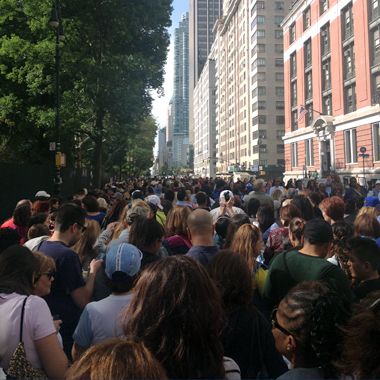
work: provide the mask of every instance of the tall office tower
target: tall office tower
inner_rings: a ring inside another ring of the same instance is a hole
[[[194,89],[198,81],[204,66],[208,58],[214,38],[213,28],[216,22],[222,15],[222,4],[223,0],[190,0],[189,25],[189,111],[189,122],[190,142],[194,143],[194,124],[193,97]]]
[[[173,137],[173,99],[171,99],[168,106],[167,115],[167,120],[166,137],[167,157],[167,164],[169,169],[173,168],[173,157],[172,153]]]
[[[188,12],[183,15],[178,27],[175,29],[174,52],[174,92],[172,100],[173,114],[173,136],[172,145],[173,167],[181,168],[182,167],[189,167],[189,79],[189,17]]]
[[[158,132],[158,168],[157,168],[159,173],[163,171],[168,166],[167,157],[167,142],[166,138],[167,132],[167,128],[160,128]]]
[[[282,139],[284,132],[283,45],[282,30],[280,25],[292,0],[276,1],[229,0],[224,0],[223,9],[223,17],[217,25],[218,53],[216,69],[217,87],[217,129],[218,133],[217,144],[217,171],[224,172],[238,170],[264,170],[268,176],[282,174],[284,162],[284,147]]]
[[[351,176],[357,177],[362,184],[379,178],[380,172],[380,11],[378,0],[319,0],[303,1],[299,0],[294,2],[288,15],[284,21],[286,125],[285,143],[286,177],[291,178],[310,176],[321,178],[326,177],[331,173],[336,173],[346,180]]]

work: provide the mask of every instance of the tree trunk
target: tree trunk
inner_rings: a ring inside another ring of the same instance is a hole
[[[95,128],[96,130],[95,146],[94,153],[94,184],[96,188],[101,188],[102,184],[103,164],[103,120],[104,116],[102,111],[97,111]]]

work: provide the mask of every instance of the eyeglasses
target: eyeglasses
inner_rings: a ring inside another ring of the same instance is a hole
[[[371,310],[375,311],[378,305],[380,305],[380,298],[376,299],[368,308],[370,310]]]
[[[279,330],[286,335],[290,335],[294,336],[294,333],[291,332],[279,324],[277,318],[277,308],[275,308],[272,313],[271,319],[272,329],[277,329]]]
[[[39,273],[36,277],[34,281],[35,282],[36,282],[44,275],[46,275],[48,278],[50,280],[55,277],[56,273],[57,272],[51,271],[47,272]]]
[[[84,233],[86,231],[87,227],[84,225],[78,222],[75,223],[80,227],[81,227],[81,231]]]

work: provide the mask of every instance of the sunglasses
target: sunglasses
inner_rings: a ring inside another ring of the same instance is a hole
[[[81,227],[81,231],[84,233],[86,231],[87,227],[84,225],[78,222],[75,223],[80,227]]]
[[[279,324],[278,320],[277,319],[277,308],[275,308],[272,312],[271,320],[272,328],[273,329],[277,329],[286,335],[290,335],[294,336],[294,333],[291,332]]]
[[[36,282],[44,275],[46,275],[48,278],[50,280],[55,277],[56,273],[57,272],[51,271],[47,272],[40,273],[36,278],[35,281]]]

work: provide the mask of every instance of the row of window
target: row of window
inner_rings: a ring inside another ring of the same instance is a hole
[[[359,148],[357,142],[357,134],[356,129],[350,129],[345,131],[344,132],[344,142],[345,162],[348,164],[358,163],[359,152]],[[373,124],[373,129],[372,133],[373,137],[373,161],[380,161],[380,123]],[[313,139],[309,139],[304,141],[305,147],[305,152],[306,166],[312,166],[314,162]],[[291,167],[297,167],[301,164],[298,160],[298,143],[291,143]]]
[[[262,25],[266,24],[266,17],[263,15],[258,15],[252,20],[251,25],[251,30],[252,30],[258,25]],[[274,16],[274,24],[278,26],[281,24],[284,18],[284,16]]]
[[[251,16],[253,16],[255,12],[259,9],[264,9],[266,8],[266,4],[265,1],[256,1],[251,9]],[[284,1],[275,1],[274,4],[274,9],[277,10],[284,10]]]

